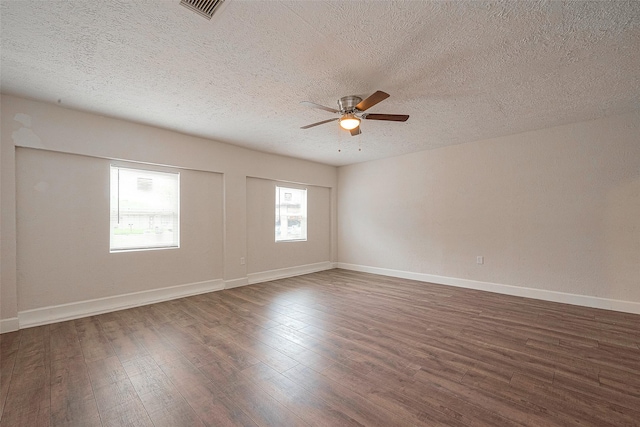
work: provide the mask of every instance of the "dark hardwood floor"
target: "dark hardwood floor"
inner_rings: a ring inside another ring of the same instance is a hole
[[[334,270],[213,293],[0,335],[0,426],[292,426],[506,426],[525,425],[640,426],[640,315],[598,310],[340,270]]]

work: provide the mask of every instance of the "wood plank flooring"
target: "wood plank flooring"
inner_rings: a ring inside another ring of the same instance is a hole
[[[540,301],[340,270],[322,272],[202,295],[0,335],[0,426],[7,426],[385,426],[640,426],[640,316]]]

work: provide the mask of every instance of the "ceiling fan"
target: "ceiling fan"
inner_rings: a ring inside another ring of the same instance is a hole
[[[337,102],[339,109],[335,109],[307,101],[302,101],[301,104],[313,108],[320,109],[341,115],[341,116],[300,127],[306,129],[334,121],[339,120],[340,126],[346,130],[349,130],[352,136],[356,136],[361,134],[360,125],[361,119],[406,122],[410,115],[384,114],[373,114],[364,112],[368,109],[389,97],[390,95],[381,91],[377,91],[365,99],[353,95],[340,98]]]

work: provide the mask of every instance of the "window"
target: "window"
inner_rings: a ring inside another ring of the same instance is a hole
[[[179,248],[180,173],[171,173],[125,168],[112,165],[110,179],[110,252],[146,249],[171,248]]]
[[[307,241],[307,189],[296,189],[276,186],[276,210],[275,241]]]

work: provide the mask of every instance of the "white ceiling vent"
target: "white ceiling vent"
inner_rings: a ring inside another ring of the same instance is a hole
[[[201,15],[207,18],[207,19],[211,19],[216,10],[220,7],[225,0],[181,0],[180,4]]]

